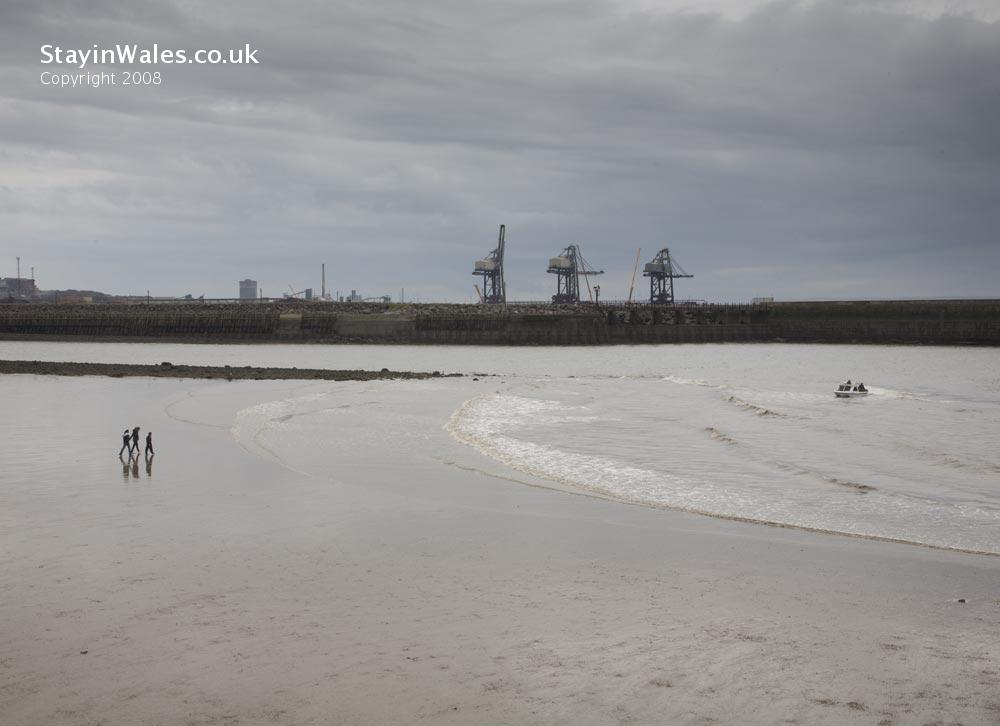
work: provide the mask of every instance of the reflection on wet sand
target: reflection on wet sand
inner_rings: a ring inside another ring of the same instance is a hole
[[[130,478],[135,479],[140,479],[139,458],[138,453],[131,455],[126,459],[119,454],[119,459],[122,464],[122,476],[124,481],[128,482]],[[145,457],[145,470],[147,478],[152,478],[152,465],[155,454],[147,454]]]

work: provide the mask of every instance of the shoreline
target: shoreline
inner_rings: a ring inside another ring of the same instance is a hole
[[[403,380],[423,380],[433,378],[464,377],[461,373],[393,371],[384,368],[380,371],[269,367],[252,367],[175,365],[169,362],[164,362],[158,365],[31,361],[16,361],[0,360],[0,374],[22,374],[68,376],[103,376],[116,378],[136,377],[227,380],[316,380],[339,381]]]

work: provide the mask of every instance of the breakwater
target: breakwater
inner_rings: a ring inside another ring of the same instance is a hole
[[[263,342],[539,345],[586,345],[632,343],[759,342],[796,342],[1000,345],[1000,300],[929,301],[786,302],[757,304],[714,304],[667,306],[631,305],[541,305],[381,304],[302,302],[97,304],[93,305],[17,304],[0,305],[0,339],[98,340],[174,340],[196,342]]]
[[[194,379],[253,380],[322,380],[333,381],[418,380],[443,377],[462,377],[457,373],[394,371],[385,368],[379,371],[262,367],[200,366],[178,365],[167,362],[156,365],[29,361],[14,361],[0,360],[0,374],[19,374],[73,376],[142,377]]]

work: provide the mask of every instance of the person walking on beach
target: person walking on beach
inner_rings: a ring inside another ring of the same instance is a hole
[[[149,457],[155,454],[153,448],[152,439],[152,435],[151,431],[147,433],[145,447],[145,456]]]
[[[119,457],[121,458],[123,452],[127,450],[131,458],[132,453],[131,440],[130,434],[128,429],[125,429],[123,433],[123,437],[122,439],[123,443],[119,453]]]
[[[136,426],[132,431],[131,437],[134,450],[137,455],[139,448],[139,435],[140,427]]]

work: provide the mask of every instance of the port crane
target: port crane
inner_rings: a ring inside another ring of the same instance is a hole
[[[576,303],[580,302],[579,287],[579,278],[583,276],[589,289],[589,276],[605,274],[603,270],[596,270],[586,261],[577,245],[569,245],[556,257],[550,258],[547,273],[557,274],[557,292],[552,298],[553,303]]]
[[[643,277],[650,277],[650,304],[673,305],[675,300],[673,279],[678,278],[693,278],[693,275],[687,273],[671,256],[668,248],[662,248],[656,255],[653,260],[644,266]]]
[[[481,303],[506,303],[506,294],[504,276],[505,227],[501,223],[500,227],[497,247],[484,259],[475,262],[473,275],[483,276],[483,292],[479,293]]]

